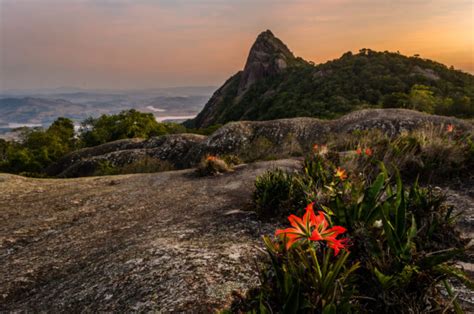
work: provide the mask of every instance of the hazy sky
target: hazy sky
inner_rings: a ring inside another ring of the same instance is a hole
[[[194,85],[220,85],[224,80],[244,66],[248,51],[259,32],[270,28],[296,55],[318,63],[339,57],[346,51],[357,51],[361,48],[396,51],[409,55],[419,53],[422,57],[430,58],[469,72],[474,73],[474,0],[291,0],[44,0],[0,0],[0,89],[14,89],[71,86],[87,88],[140,88]]]

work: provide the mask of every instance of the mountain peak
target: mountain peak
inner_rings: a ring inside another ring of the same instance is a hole
[[[276,37],[274,35],[270,30],[266,30],[258,35],[257,39],[251,47],[239,86],[239,95],[246,91],[249,87],[257,81],[263,78],[280,73],[285,69],[295,63],[296,59],[294,55],[282,41]]]
[[[257,42],[259,39],[270,38],[275,38],[275,37],[271,30],[267,29],[267,30],[260,33],[257,38]]]

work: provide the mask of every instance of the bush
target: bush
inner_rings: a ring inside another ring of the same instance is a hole
[[[74,136],[74,124],[70,119],[62,118],[58,118],[48,129],[36,128],[31,129],[27,128],[21,129],[21,142],[14,142],[0,141],[0,171],[38,177],[44,177],[44,169],[49,165],[73,150],[77,147],[77,140]]]
[[[123,111],[118,114],[110,115],[105,114],[97,118],[88,118],[81,123],[80,138],[82,146],[87,147],[94,146],[121,139],[132,138],[149,138],[149,137],[175,133],[183,133],[187,130],[182,126],[178,124],[168,123],[158,123],[152,113],[142,113],[132,109]]]
[[[266,172],[256,178],[255,185],[255,190],[253,196],[255,210],[260,217],[281,217],[289,214],[288,208],[302,208],[308,203],[317,198],[314,187],[316,183],[321,184],[325,184],[318,179],[327,177],[319,175],[327,170],[322,167],[321,161],[334,156],[327,151],[327,146],[319,146],[315,145],[313,154],[305,160],[302,174],[294,173],[289,173],[277,168]]]
[[[258,215],[262,217],[269,217],[273,215],[277,215],[289,207],[292,199],[293,180],[291,175],[279,169],[276,169],[272,171],[268,171],[262,175],[256,178],[254,195],[253,196],[255,205],[255,209]]]
[[[93,146],[120,139],[139,137],[146,138],[153,136],[176,133],[183,133],[187,130],[181,125],[173,123],[158,123],[152,114],[139,112],[135,110],[127,110],[114,115],[103,115],[97,118],[89,118],[82,122],[79,134],[75,134],[73,121],[66,118],[57,118],[48,129],[34,128],[22,128],[21,142],[8,142],[0,139],[0,171],[38,177],[44,177],[46,168],[66,155],[79,148]],[[125,172],[153,172],[157,169],[167,169],[169,165],[152,165],[147,161],[126,167]],[[103,164],[99,166],[97,173],[104,174],[115,174],[121,171],[110,165]],[[137,171],[132,169],[137,166]],[[149,170],[143,168],[151,168]]]
[[[227,162],[221,159],[216,156],[209,155],[204,158],[201,161],[198,166],[196,170],[198,175],[203,176],[213,176],[233,171],[231,166],[226,163]]]

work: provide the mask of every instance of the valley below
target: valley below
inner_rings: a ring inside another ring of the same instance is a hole
[[[170,121],[179,122],[195,117],[202,108],[211,95],[214,87],[181,87],[175,88],[133,91],[100,91],[73,89],[61,89],[53,90],[4,93],[0,94],[0,138],[14,138],[13,129],[23,127],[47,127],[58,117],[65,117],[73,120],[77,127],[84,120],[90,117],[97,117],[103,114],[116,114],[124,110],[133,109],[154,114],[158,122]]]

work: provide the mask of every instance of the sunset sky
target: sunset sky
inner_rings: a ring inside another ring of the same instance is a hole
[[[259,32],[270,28],[298,56],[318,63],[337,58],[347,51],[357,51],[361,48],[395,51],[408,55],[417,54],[474,74],[474,5],[472,0],[305,0],[123,0],[0,0],[0,90],[72,86],[86,88],[112,88],[117,89],[201,85],[221,85],[225,79],[243,67],[250,47]]]

